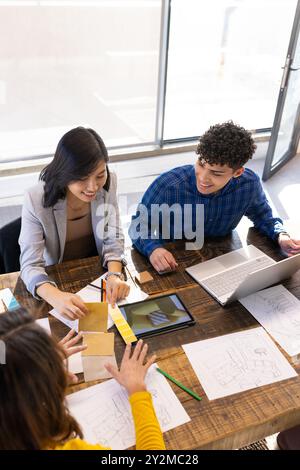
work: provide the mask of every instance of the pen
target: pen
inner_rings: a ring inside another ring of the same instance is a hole
[[[137,285],[130,271],[127,267],[128,266],[124,266],[125,270],[128,272],[131,279],[135,286],[137,287]]]
[[[130,271],[127,266],[128,263],[124,255],[120,256],[122,257],[122,264],[124,268],[124,274],[128,273],[132,281],[136,287],[138,287]],[[126,277],[127,278],[128,278],[127,274]],[[128,280],[126,279],[125,279],[126,281]]]
[[[167,378],[178,386],[189,394],[197,400],[199,401],[203,399],[202,398],[196,394],[196,393],[189,389],[172,377],[170,375],[159,368],[157,366],[156,370]]]
[[[103,288],[91,283],[88,283],[88,285],[97,289],[101,291],[102,289],[103,291]]]
[[[101,291],[101,302],[106,301],[106,282],[101,279],[101,287],[98,286],[92,283],[88,283],[88,285]]]

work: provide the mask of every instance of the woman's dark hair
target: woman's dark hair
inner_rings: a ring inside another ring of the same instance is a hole
[[[242,167],[249,159],[251,159],[256,149],[256,146],[250,132],[240,126],[230,121],[224,123],[211,126],[200,138],[196,151],[199,156],[199,160],[203,159],[209,164],[226,165],[235,170]]]
[[[43,169],[40,175],[40,180],[45,181],[43,203],[44,207],[52,207],[60,199],[65,198],[66,194],[67,186],[72,182],[80,180],[90,175],[101,161],[108,162],[108,155],[106,147],[100,136],[92,129],[81,127],[77,127],[66,133],[59,141],[53,160],[47,167]],[[109,190],[110,180],[109,171],[107,166],[107,179],[103,188],[107,191]]]
[[[64,402],[67,385],[67,378],[63,362],[63,352],[59,346],[44,329],[35,323],[31,315],[25,310],[21,308],[0,315],[0,338],[2,349],[2,359],[0,365],[0,450],[36,449],[44,449],[78,436],[82,439],[82,433],[79,426],[66,407]],[[3,351],[5,351],[5,361],[3,361]]]

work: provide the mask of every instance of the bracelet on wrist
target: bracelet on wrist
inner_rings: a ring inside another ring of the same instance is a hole
[[[110,276],[115,276],[122,280],[122,281],[124,280],[124,276],[123,273],[118,272],[108,271],[105,276],[105,279],[108,280]]]

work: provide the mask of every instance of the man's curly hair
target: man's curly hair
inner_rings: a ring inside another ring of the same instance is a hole
[[[221,165],[226,165],[235,170],[241,167],[250,159],[251,159],[256,149],[256,146],[250,132],[241,126],[234,124],[231,120],[225,123],[213,125],[200,137],[196,152],[199,156],[199,160],[203,159],[210,165],[216,164]]]

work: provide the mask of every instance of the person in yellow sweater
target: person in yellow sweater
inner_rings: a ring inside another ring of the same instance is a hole
[[[65,399],[68,383],[68,376],[64,361],[71,351],[65,351],[75,342],[70,340],[59,344],[38,325],[26,310],[21,308],[0,315],[0,450],[17,450],[21,449],[38,450],[48,449],[63,450],[99,450],[108,449],[100,445],[92,445],[84,441],[80,426],[71,415],[66,405]],[[148,369],[155,360],[155,355],[146,360],[147,346],[140,340],[131,354],[131,347],[127,346],[119,369],[108,365],[107,368],[118,382],[127,390],[132,411],[136,435],[136,450],[164,450],[165,446],[161,430],[153,407],[151,394],[146,390],[144,379]],[[73,346],[73,352],[79,348]]]

